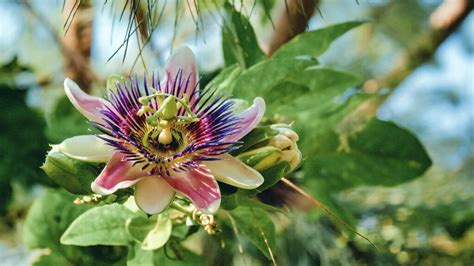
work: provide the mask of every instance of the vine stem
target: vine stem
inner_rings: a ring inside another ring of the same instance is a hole
[[[302,189],[286,178],[284,176],[281,180],[284,184],[291,188],[300,194],[308,200],[315,205],[316,208],[319,208],[332,218],[343,225],[347,228],[353,233],[364,239],[370,243],[377,251],[380,251],[378,247],[368,238],[360,233],[356,231],[357,230],[339,217],[334,213],[327,207],[318,200],[313,197]]]
[[[183,213],[187,215],[192,217],[193,213],[193,212],[185,207],[174,201],[173,201],[170,206],[170,207]]]

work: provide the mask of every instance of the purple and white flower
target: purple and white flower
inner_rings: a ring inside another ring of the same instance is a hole
[[[215,213],[220,206],[221,196],[216,180],[245,189],[253,189],[264,183],[261,174],[228,153],[238,146],[239,140],[257,126],[265,112],[265,104],[262,98],[257,97],[248,109],[240,113],[236,113],[233,100],[214,94],[215,90],[199,90],[198,73],[194,55],[189,48],[184,47],[177,50],[170,58],[165,67],[165,77],[161,83],[158,78],[152,77],[151,83],[144,79],[143,83],[132,77],[129,81],[116,82],[116,90],[108,92],[107,99],[87,95],[70,79],[65,80],[64,85],[66,93],[71,102],[102,134],[95,135],[77,136],[66,140],[59,145],[59,151],[75,159],[93,162],[107,162],[106,166],[90,187],[94,192],[103,195],[111,194],[120,189],[135,185],[135,199],[138,206],[146,212],[152,214],[162,212],[173,200],[176,193],[188,199],[201,211],[207,213]]]

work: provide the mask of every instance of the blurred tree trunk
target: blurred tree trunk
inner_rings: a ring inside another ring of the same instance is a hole
[[[285,7],[281,10],[276,22],[275,26],[275,30],[272,36],[268,45],[267,52],[269,56],[281,46],[290,40],[297,35],[305,31],[308,25],[308,21],[313,15],[319,1],[317,0],[285,0]]]
[[[70,0],[66,0],[63,15],[63,22],[64,20],[66,35],[61,39],[63,53],[65,53],[65,72],[66,76],[76,81],[81,88],[85,91],[89,91],[93,82],[94,82],[98,79],[90,66],[90,61],[92,37],[92,28],[93,10],[90,2],[86,1],[82,1],[78,4],[74,1]]]

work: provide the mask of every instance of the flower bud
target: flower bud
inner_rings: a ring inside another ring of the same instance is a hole
[[[259,148],[255,149],[242,153],[236,157],[258,171],[264,170],[276,164],[279,160],[281,155],[281,151],[278,147],[266,146]]]
[[[92,193],[90,186],[91,182],[95,179],[100,172],[100,167],[96,164],[88,163],[70,158],[70,157],[59,151],[58,145],[53,145],[46,158],[45,162],[41,167],[53,182],[61,186],[70,192],[76,194],[81,194],[83,195]]]
[[[278,131],[279,133],[268,141],[268,145],[276,147],[281,150],[281,155],[278,161],[287,161],[290,165],[290,169],[293,170],[300,164],[302,157],[301,151],[299,149],[296,142],[300,139],[298,135],[294,130],[292,130],[290,125],[284,124],[275,124],[270,126],[271,128]]]
[[[301,162],[302,156],[296,142],[300,139],[298,135],[294,130],[292,130],[290,125],[284,124],[272,124],[274,125],[261,127],[251,132],[244,140],[244,146],[249,145],[251,147],[259,147],[253,149],[244,148],[245,152],[237,155],[239,159],[256,170],[261,171],[269,168],[281,162],[286,162],[290,165],[290,170],[294,170]]]

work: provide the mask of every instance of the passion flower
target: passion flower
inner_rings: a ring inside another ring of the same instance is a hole
[[[198,73],[194,55],[189,48],[184,47],[177,50],[170,58],[165,67],[165,78],[161,81],[153,75],[150,83],[145,77],[142,83],[135,78],[115,83],[115,90],[109,90],[105,99],[88,95],[81,90],[76,83],[69,79],[64,82],[65,92],[71,102],[102,134],[86,136],[77,136],[66,140],[59,145],[59,150],[70,157],[80,160],[96,162],[107,162],[104,169],[91,185],[92,190],[98,194],[105,195],[113,193],[119,189],[135,186],[135,199],[138,206],[146,212],[152,214],[162,212],[173,200],[176,193],[188,199],[201,211],[207,213],[215,213],[220,206],[221,196],[216,180],[245,189],[253,189],[263,184],[263,178],[260,173],[228,154],[239,145],[239,140],[248,133],[260,122],[265,110],[265,104],[262,98],[257,97],[249,108],[238,114],[232,100],[218,95],[211,89],[199,90]]]

